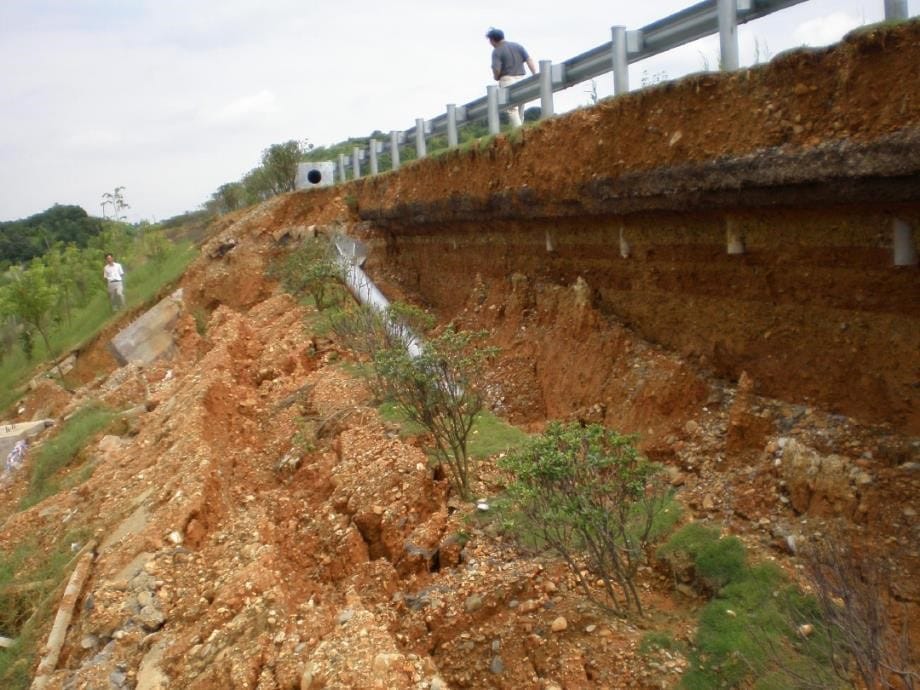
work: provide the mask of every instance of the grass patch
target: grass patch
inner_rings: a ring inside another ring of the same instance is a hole
[[[468,452],[471,458],[481,460],[517,447],[524,443],[530,437],[526,433],[502,420],[488,411],[483,411],[475,419],[469,438]],[[401,436],[413,436],[425,433],[425,428],[409,419],[403,411],[394,402],[386,401],[376,408],[384,422],[399,424]],[[368,370],[361,368],[372,366],[357,364],[342,364],[351,367],[358,372]]]
[[[812,609],[815,621],[819,618],[816,604],[792,586],[777,566],[767,563],[745,569],[736,580],[726,585],[717,597],[704,608],[700,617],[690,669],[684,677],[683,686],[692,690],[717,687],[733,687],[752,682],[754,687],[761,690],[790,687],[789,670],[820,682],[818,686],[830,688],[838,687],[821,651],[822,646],[820,629],[809,641],[796,636],[793,623],[805,610]]]
[[[400,427],[400,435],[404,437],[409,436],[413,436],[425,433],[425,428],[421,425],[409,419],[403,410],[397,405],[390,401],[384,401],[377,408],[382,420],[389,423],[396,424]]]
[[[80,410],[67,420],[56,435],[40,446],[32,462],[28,493],[20,501],[20,509],[26,509],[38,503],[62,488],[60,482],[53,476],[71,463],[79,452],[94,435],[109,425],[115,417],[115,413],[101,406],[91,405]],[[88,476],[85,470],[76,477]]]
[[[471,457],[478,459],[484,459],[520,446],[528,439],[529,435],[519,429],[496,416],[488,410],[484,410],[476,417],[469,439],[469,452]]]
[[[0,631],[16,640],[9,649],[0,649],[0,687],[11,690],[24,690],[30,687],[32,666],[37,658],[43,641],[41,634],[50,622],[56,610],[58,597],[53,596],[68,575],[74,554],[70,544],[83,544],[88,536],[87,530],[77,530],[64,535],[47,553],[43,553],[34,536],[21,543],[10,552],[0,553]],[[36,582],[39,586],[23,591],[11,591],[10,587]]]
[[[676,573],[691,566],[697,585],[716,595],[702,610],[692,651],[689,655],[691,666],[682,678],[682,687],[692,690],[701,690],[720,687],[752,687],[761,690],[777,690],[796,686],[795,677],[808,678],[813,687],[835,688],[841,686],[829,664],[827,637],[816,601],[800,592],[774,563],[749,565],[744,545],[735,537],[720,537],[718,529],[697,523],[689,523],[676,533],[658,552],[658,556],[667,562]],[[798,625],[804,621],[813,624],[814,633],[806,638],[796,633]]]
[[[721,538],[718,529],[693,521],[682,528],[663,546],[658,551],[658,557],[670,563],[675,573],[691,566],[698,585],[709,592],[717,592],[724,586],[740,577],[744,573],[746,558],[744,546],[736,537]]]

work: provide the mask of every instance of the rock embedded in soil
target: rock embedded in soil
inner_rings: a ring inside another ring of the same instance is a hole
[[[483,600],[481,596],[477,594],[475,594],[468,597],[465,602],[464,605],[465,610],[469,613],[475,612],[477,610],[481,608],[483,604]]]

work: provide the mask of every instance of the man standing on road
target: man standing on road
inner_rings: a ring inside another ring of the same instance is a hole
[[[517,43],[506,41],[503,30],[492,28],[485,34],[493,48],[492,55],[492,67],[493,75],[500,87],[507,87],[525,77],[524,65],[526,64],[532,74],[536,74],[535,64],[522,45]],[[512,127],[520,127],[522,123],[522,106],[506,109]]]
[[[113,311],[117,311],[125,306],[123,281],[125,273],[121,264],[115,261],[112,254],[106,254],[103,275],[106,282],[110,301]]]

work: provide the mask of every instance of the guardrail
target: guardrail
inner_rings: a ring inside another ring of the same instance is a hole
[[[487,119],[490,135],[500,132],[499,110],[518,106],[539,99],[541,103],[541,119],[554,116],[553,93],[613,71],[615,96],[629,91],[628,65],[718,32],[720,37],[720,66],[723,71],[739,69],[737,26],[806,1],[802,0],[704,0],[696,4],[635,31],[617,25],[611,28],[611,40],[588,51],[557,64],[545,59],[539,62],[539,72],[508,87],[488,85],[486,96],[462,105],[448,104],[445,113],[430,119],[418,118],[414,126],[402,131],[394,130],[389,133],[389,150],[392,170],[400,167],[399,146],[414,140],[417,158],[424,158],[427,152],[426,137],[446,134],[449,148],[458,145],[458,129],[463,123]],[[361,176],[361,161],[369,159],[370,175],[378,174],[378,155],[384,152],[384,142],[370,138],[367,147],[353,147],[351,159],[339,153],[337,164],[338,181],[346,181],[346,169],[351,168],[353,179]],[[908,19],[908,0],[884,0],[885,20]]]

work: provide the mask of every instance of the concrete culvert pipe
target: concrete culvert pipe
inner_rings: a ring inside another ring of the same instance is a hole
[[[298,164],[295,186],[298,189],[307,189],[317,187],[322,187],[331,186],[334,181],[334,164],[330,161],[309,161]]]

